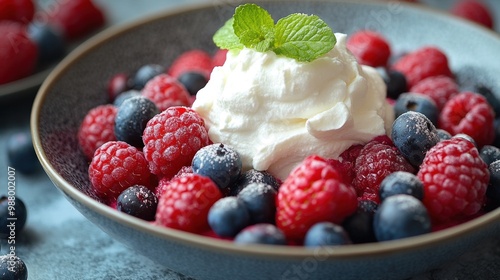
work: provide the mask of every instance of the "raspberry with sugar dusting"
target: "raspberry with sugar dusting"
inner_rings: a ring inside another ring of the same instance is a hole
[[[423,79],[419,82],[412,87],[411,86],[410,92],[416,93],[420,93],[430,97],[436,104],[436,105],[440,111],[443,108],[446,102],[454,96],[459,93],[459,87],[453,78],[446,76],[434,76]]]
[[[115,141],[116,138],[114,130],[115,122],[115,118],[117,114],[117,108],[109,104],[101,105],[91,109],[84,118],[79,128],[78,135],[77,135],[79,144],[82,151],[87,158],[88,159],[92,159],[97,148],[109,141]]]
[[[147,82],[141,92],[142,95],[148,98],[155,103],[159,110],[163,111],[170,107],[175,106],[191,106],[191,101],[189,93],[181,83],[176,79],[166,74],[159,74]]]

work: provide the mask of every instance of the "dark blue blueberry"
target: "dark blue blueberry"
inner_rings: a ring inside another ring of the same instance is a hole
[[[238,198],[233,196],[229,196],[221,199],[214,203],[210,209],[208,215],[208,222],[211,228],[218,236],[225,237],[233,237],[237,234],[244,228],[250,225],[250,215],[245,203]]]
[[[374,214],[377,209],[378,205],[374,202],[369,200],[359,200],[358,203],[358,207],[356,212],[352,215],[348,217],[343,221],[342,225],[344,229],[348,234],[352,242],[357,244],[364,243],[375,242],[376,240],[373,228],[373,220]]]
[[[405,194],[413,196],[418,199],[422,201],[424,194],[424,186],[422,181],[415,175],[411,173],[403,171],[396,171],[386,176],[382,181],[380,185],[379,192],[380,200],[383,201],[388,197],[398,194]]]
[[[439,138],[441,141],[444,140],[451,139],[452,137],[452,135],[448,132],[446,130],[440,129],[438,127],[437,131]]]
[[[54,30],[50,25],[38,23],[35,22],[28,25],[28,29],[27,29],[29,38],[37,45],[38,49],[38,65],[42,65],[54,62],[60,59],[65,55],[66,51],[66,47],[64,37],[59,33]]]
[[[250,215],[250,219],[252,224],[263,223],[269,223],[274,224],[275,220],[276,208],[275,201],[277,193],[272,186],[262,183],[251,183],[239,193],[237,197],[245,204],[248,210]]]
[[[489,165],[494,162],[498,160],[500,160],[500,148],[490,145],[484,145],[480,150],[480,156],[487,165]]]
[[[234,240],[235,244],[257,244],[280,245],[286,245],[287,243],[286,238],[283,232],[273,224],[265,224],[263,223],[249,226],[245,228],[237,234]]]
[[[204,147],[197,152],[192,161],[192,166],[193,172],[211,178],[221,190],[225,190],[232,184],[234,184],[240,175],[242,167],[242,162],[239,154],[233,149],[220,143],[218,144],[212,144]]]
[[[384,241],[400,239],[420,235],[431,232],[431,222],[427,210],[421,201],[412,196],[403,194],[391,196],[384,200],[380,205],[374,217],[374,230],[377,241]]]
[[[342,226],[329,222],[321,222],[312,226],[307,232],[304,241],[304,246],[309,247],[313,247],[335,245],[343,245],[352,244],[352,243],[347,233]]]
[[[398,98],[394,106],[395,114],[396,119],[402,114],[409,111],[413,111],[418,112],[423,114],[435,125],[437,124],[439,111],[435,103],[432,99],[425,95],[417,93],[402,93]]]
[[[474,144],[474,146],[478,147],[476,142],[472,137],[467,134],[463,133],[459,133],[452,136],[452,138],[455,138],[456,137],[464,139]]]
[[[250,169],[242,173],[241,174],[236,182],[230,186],[231,190],[231,195],[236,195],[243,189],[247,186],[252,183],[263,183],[271,186],[277,191],[279,190],[280,184],[278,180],[272,175],[266,171],[259,171],[254,169]]]
[[[37,157],[33,146],[31,134],[28,130],[21,130],[13,133],[8,136],[6,145],[7,151],[7,156],[9,164],[12,167],[17,171],[21,173],[28,174],[34,173],[35,171],[39,170],[40,164]]]
[[[428,150],[440,141],[436,128],[432,122],[427,117],[421,113],[410,111],[399,116],[393,123],[391,137],[395,145],[401,153],[412,165],[416,167],[420,166]]]
[[[15,236],[24,228],[27,218],[27,211],[26,207],[24,203],[19,197],[15,196],[6,196],[4,195],[0,197],[0,239],[6,239],[11,236]],[[11,221],[9,218],[15,218],[15,227],[9,227]]]
[[[148,81],[160,74],[165,73],[165,69],[163,66],[156,64],[146,64],[138,69],[135,74],[133,78],[133,88],[139,90],[141,90],[145,86]]]
[[[114,99],[113,104],[116,107],[120,107],[123,102],[129,98],[139,96],[141,95],[140,91],[131,89],[133,90],[128,90],[121,93]]]
[[[184,86],[190,94],[191,96],[195,96],[199,90],[205,87],[208,81],[208,80],[204,74],[197,72],[185,72],[178,77],[178,80],[181,84],[185,85]]]
[[[157,106],[152,101],[145,97],[141,96],[137,96],[125,100],[118,109],[115,119],[115,133],[117,140],[126,142],[131,145],[140,148],[144,146],[142,138],[144,128],[146,127],[148,121],[157,114],[159,113]]]
[[[8,253],[10,254],[0,256],[0,279],[5,280],[28,280],[28,272],[27,267],[23,260],[18,257],[17,255]]]
[[[478,93],[486,98],[488,102],[491,106],[494,111],[496,116],[500,116],[500,100],[498,99],[496,94],[488,87],[484,85],[478,85],[476,91],[474,91]]]
[[[489,169],[490,177],[489,184],[486,192],[486,196],[490,199],[492,203],[496,205],[500,205],[500,160],[498,160],[493,162],[489,165]]]
[[[384,81],[386,85],[387,91],[387,97],[395,100],[403,93],[407,91],[407,82],[406,78],[404,74],[398,71],[394,70],[388,70],[384,68],[377,68],[377,69]]]
[[[154,221],[157,207],[158,203],[158,199],[154,192],[144,186],[139,185],[135,185],[126,189],[118,196],[117,201],[117,210],[119,211],[133,216],[147,221]]]
[[[497,147],[500,147],[500,118],[497,117],[494,121],[494,129],[495,135],[494,140],[492,144],[493,145]]]

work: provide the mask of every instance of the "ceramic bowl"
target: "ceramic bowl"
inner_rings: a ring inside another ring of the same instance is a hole
[[[56,67],[43,84],[34,103],[31,122],[35,148],[44,169],[55,185],[80,212],[104,231],[132,249],[173,270],[197,279],[396,279],[413,276],[433,268],[464,252],[484,238],[499,232],[500,208],[466,223],[434,233],[396,241],[338,247],[327,247],[315,250],[288,246],[238,246],[233,243],[153,225],[117,211],[99,202],[91,190],[87,172],[88,163],[80,152],[76,136],[78,127],[88,110],[107,101],[105,90],[108,79],[117,72],[130,72],[147,63],[169,63],[184,50],[198,48],[213,51],[212,35],[233,13],[238,3],[234,1],[223,1],[218,4],[198,5],[158,14],[127,25],[106,30],[75,50]],[[431,44],[439,47],[446,51],[457,78],[478,77],[496,92],[500,92],[498,54],[500,38],[492,32],[429,9],[394,2],[379,3],[315,1],[254,1],[270,11],[275,19],[296,12],[319,15],[337,32],[349,33],[364,28],[378,30],[386,36],[394,47],[395,53]]]

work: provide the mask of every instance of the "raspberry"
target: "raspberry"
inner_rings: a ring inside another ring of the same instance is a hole
[[[34,16],[35,12],[35,5],[33,0],[0,0],[0,20],[10,20],[19,22],[25,24],[31,22]]]
[[[226,49],[218,49],[216,53],[213,55],[212,60],[212,67],[222,66],[225,62],[228,50]]]
[[[449,67],[447,56],[438,48],[431,46],[426,46],[409,53],[397,60],[393,66],[393,70],[402,72],[406,77],[409,89],[422,80],[429,77],[442,75],[451,77],[452,73]]]
[[[84,118],[79,128],[78,135],[78,139],[80,147],[84,154],[88,159],[92,159],[94,153],[98,147],[107,142],[116,140],[115,133],[114,134],[115,118],[117,113],[117,109],[115,106],[106,104],[98,106],[90,110]]]
[[[167,72],[171,77],[177,78],[186,72],[199,72],[205,75],[207,79],[209,78],[211,71],[213,67],[212,57],[206,52],[202,50],[197,49],[193,49],[183,53],[174,60]]]
[[[174,177],[170,178],[166,177],[161,178],[159,181],[155,190],[155,194],[158,198],[162,196],[167,187],[170,182],[170,180],[174,179],[178,177],[183,177],[189,174],[193,173],[192,167],[190,166],[183,166]]]
[[[478,24],[482,25],[488,28],[493,29],[494,25],[493,20],[493,16],[488,6],[484,2],[473,0],[463,0],[457,2],[450,8],[450,12],[454,15],[474,22]]]
[[[215,183],[208,178],[197,174],[190,174],[185,176],[174,178],[166,188],[162,196],[160,197],[156,214],[156,222],[160,225],[172,228],[195,233],[200,233],[209,229],[208,220],[208,213],[212,205],[217,201],[223,197]]]
[[[408,162],[394,145],[372,140],[365,145],[356,159],[354,166],[355,177],[353,181],[353,185],[360,197],[379,203],[379,198],[378,196],[380,184],[385,177],[396,171],[406,171],[412,173],[416,171],[412,165]]]
[[[191,104],[189,92],[185,88],[185,87],[174,78],[166,74],[160,74],[148,81],[140,93],[154,102],[160,111],[162,111],[170,107],[175,106],[190,106]]]
[[[308,157],[290,173],[281,186],[278,192],[277,203],[276,224],[285,234],[290,240],[302,240],[310,227],[319,222],[323,222],[327,221],[335,223],[340,223],[348,216],[354,213],[357,207],[357,198],[354,189],[350,186],[343,183],[341,175],[324,159],[318,156],[313,155]]]
[[[471,92],[462,92],[454,97],[446,103],[439,116],[438,122],[438,126],[453,135],[461,133],[466,134],[473,138],[479,147],[486,145],[492,144],[495,136],[494,127],[494,120],[495,116],[491,107],[485,98],[478,94]]]
[[[22,24],[12,21],[0,21],[0,59],[1,63],[0,72],[0,84],[4,84],[10,82],[29,76],[34,72],[37,63],[38,49],[35,43],[31,40],[26,32],[25,28]]]
[[[143,149],[145,156],[149,163],[149,167],[152,173],[161,176],[172,177],[184,166],[189,166],[196,152],[203,147],[209,144],[208,133],[203,119],[191,108],[179,106],[169,108],[152,118],[147,124],[143,134],[143,140],[145,145]]]
[[[489,173],[487,165],[481,158],[477,149],[473,143],[460,137],[454,137],[450,139],[441,141],[429,150],[417,174],[418,178],[424,183],[424,197],[423,201],[427,208],[431,217],[435,221],[442,222],[474,215],[480,210],[483,203],[489,179]]]
[[[91,162],[89,168],[89,177],[95,192],[101,198],[105,200],[109,203],[113,203],[123,190],[134,185],[142,185],[148,187],[150,186],[150,173],[148,168],[148,164],[142,152],[136,148],[124,142],[118,141],[111,141],[104,144],[97,149]]]
[[[443,107],[446,102],[454,96],[459,93],[459,88],[457,84],[454,79],[447,76],[432,76],[434,77],[429,77],[422,80],[410,88],[410,92],[416,93],[420,93],[428,96],[435,102],[439,112]]]
[[[391,54],[391,50],[388,42],[380,33],[372,31],[364,30],[360,31],[356,32],[350,36],[346,43],[347,48],[351,51],[358,61],[358,62],[362,64],[367,65],[374,67],[385,67]]]

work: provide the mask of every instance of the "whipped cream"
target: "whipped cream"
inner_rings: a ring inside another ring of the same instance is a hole
[[[375,69],[358,64],[353,56],[345,47],[346,34],[336,33],[337,43],[330,52],[311,62],[300,62],[293,59],[277,55],[271,51],[265,53],[246,48],[237,53],[228,52],[225,64],[214,69],[207,85],[199,91],[193,107],[205,120],[211,140],[233,147],[241,156],[244,169],[266,170],[280,179],[286,178],[290,171],[309,155],[314,154],[327,158],[337,158],[341,153],[352,145],[366,143],[374,137],[388,133],[394,119],[393,110],[386,100],[386,85]]]

